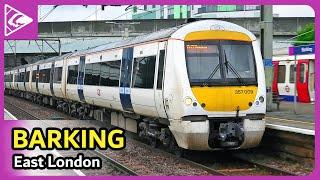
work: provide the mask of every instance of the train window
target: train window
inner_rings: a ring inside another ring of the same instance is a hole
[[[115,61],[113,61],[103,62],[101,64],[101,71],[100,82],[100,86],[109,86],[114,87],[119,86],[120,68],[121,61],[119,60]]]
[[[86,64],[85,67],[85,77],[84,84],[86,85],[90,85],[92,81],[92,64]]]
[[[5,82],[9,82],[9,75],[5,75]]]
[[[37,72],[38,71],[34,70],[32,72],[32,82],[36,82],[37,76]]]
[[[68,74],[67,83],[70,84],[77,84],[78,70],[78,65],[71,65],[73,66],[69,66],[68,69]]]
[[[286,66],[284,65],[279,65],[278,70],[279,71],[278,74],[278,83],[285,83],[285,78],[286,80],[285,76],[286,78]]]
[[[109,62],[101,62],[101,67],[100,82],[100,86],[106,86],[110,83],[108,83],[110,78],[110,67],[108,63]]]
[[[43,82],[43,76],[42,78],[43,74],[43,70],[39,70],[39,78],[38,82],[41,83]]]
[[[43,69],[41,70],[40,71],[39,78],[39,82],[42,83],[49,83],[50,81],[50,70],[52,69]]]
[[[290,65],[290,70],[289,83],[294,83],[294,79],[295,71],[294,65]]]
[[[189,78],[191,84],[196,83],[201,83],[205,80],[207,81],[208,77],[211,75],[213,70],[216,69],[216,71],[213,75],[211,79],[213,80],[216,79],[221,79],[221,75],[219,65],[219,60],[220,54],[218,44],[218,42],[211,41],[213,42],[193,42],[189,44],[186,44],[186,56],[187,62],[186,60],[188,74]]]
[[[19,78],[18,82],[24,82],[24,80],[25,72],[21,72],[20,74],[19,72]]]
[[[120,69],[120,67],[121,61],[119,60],[117,61],[112,61],[108,62],[110,67],[110,78],[108,86],[119,86]]]
[[[240,76],[242,78],[250,78],[254,79],[255,77],[255,66],[254,62],[255,62],[252,46],[251,44],[247,44],[240,42],[225,41],[221,41],[221,46],[222,48],[221,53],[224,59],[224,62],[228,62],[236,71]],[[226,66],[226,78],[236,78],[236,76],[234,73],[230,72],[230,66],[228,69]]]
[[[62,67],[56,67],[55,66],[54,71],[53,83],[61,83],[62,77]]]
[[[162,89],[163,73],[165,53],[165,50],[160,50],[159,60],[158,73],[157,85],[157,89]]]
[[[94,85],[98,86],[99,85],[100,77],[100,67],[101,67],[100,63],[96,63],[92,64],[92,80],[91,84],[88,85]]]
[[[51,69],[46,69],[45,72],[44,83],[50,83],[50,75]]]
[[[30,75],[30,71],[27,71],[26,73],[25,82],[29,82]]]
[[[300,69],[300,83],[305,83],[306,81],[306,64],[301,64]]]
[[[18,71],[16,74],[15,72],[14,79],[15,82],[19,82],[20,73],[19,75]]]
[[[139,88],[143,88],[152,89],[154,84],[154,78],[155,68],[156,56],[148,56],[150,57],[135,58],[134,63],[133,74],[133,78],[132,83],[133,87]]]

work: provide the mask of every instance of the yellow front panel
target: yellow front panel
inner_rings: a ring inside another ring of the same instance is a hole
[[[249,36],[243,33],[231,31],[212,30],[208,30],[204,31],[200,31],[192,32],[186,35],[185,40],[186,41],[190,41],[207,40],[230,40],[245,41],[249,42],[252,41]]]
[[[207,111],[236,111],[238,106],[240,111],[249,109],[250,107],[249,105],[250,101],[253,105],[254,103],[257,92],[258,87],[256,86],[231,86],[203,87],[197,86],[199,87],[192,87],[192,91],[200,106],[203,102],[205,105],[204,109]]]

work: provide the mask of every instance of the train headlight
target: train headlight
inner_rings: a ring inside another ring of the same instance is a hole
[[[262,104],[263,103],[265,99],[263,98],[265,97],[261,96],[260,95],[259,100]]]
[[[184,103],[187,105],[191,105],[193,101],[192,98],[188,97],[186,97]]]

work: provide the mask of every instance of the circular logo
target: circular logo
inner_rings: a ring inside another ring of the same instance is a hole
[[[221,30],[222,31],[226,29],[222,26],[220,25],[219,25],[212,25],[210,28],[210,30]]]
[[[288,92],[290,92],[290,89],[288,85],[285,86],[285,91]]]
[[[100,89],[97,89],[97,95],[100,96],[101,94],[101,93]]]

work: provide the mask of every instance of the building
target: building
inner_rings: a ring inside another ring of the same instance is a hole
[[[236,18],[243,17],[260,17],[260,5],[137,5],[131,7],[132,15],[132,19],[175,19],[198,18],[211,18],[238,17]]]

